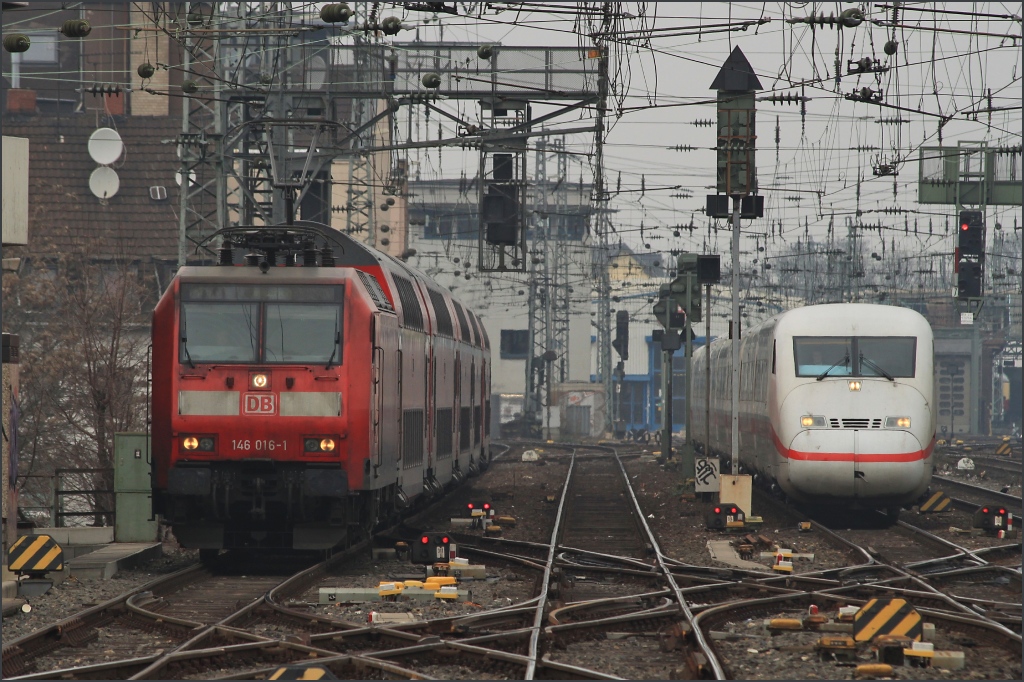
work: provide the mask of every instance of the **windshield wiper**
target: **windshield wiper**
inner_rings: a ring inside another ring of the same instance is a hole
[[[842,359],[838,361],[829,367],[816,377],[816,381],[821,381],[834,369],[841,364],[844,366],[848,366],[849,362],[849,353],[847,352]]]
[[[187,346],[187,337],[181,337],[182,347],[186,355],[187,361],[190,366],[190,368],[194,369],[195,365],[190,356]]]
[[[890,373],[869,359],[865,357],[862,352],[859,357],[861,363],[867,364],[871,368],[878,372],[887,379],[892,382],[894,382],[894,377]]]
[[[330,369],[333,363],[334,358],[337,352],[338,348],[340,344],[340,332],[336,331],[334,342],[334,346],[331,354],[325,368],[326,370]]]

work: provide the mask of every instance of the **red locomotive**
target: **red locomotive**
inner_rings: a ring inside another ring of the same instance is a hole
[[[155,308],[152,329],[152,433],[154,508],[169,523],[183,547],[199,548],[206,559],[221,549],[245,547],[330,549],[397,515],[417,497],[440,493],[446,485],[485,467],[489,460],[490,362],[489,340],[478,317],[424,274],[323,225],[299,221],[292,225],[226,228],[211,236],[223,239],[216,266],[182,267]]]

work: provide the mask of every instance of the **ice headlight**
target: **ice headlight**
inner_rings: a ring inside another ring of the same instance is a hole
[[[907,417],[887,417],[885,421],[885,428],[902,428],[906,429],[911,427],[911,418]]]
[[[823,416],[805,415],[800,418],[801,426],[805,428],[822,427],[826,427],[826,421]]]

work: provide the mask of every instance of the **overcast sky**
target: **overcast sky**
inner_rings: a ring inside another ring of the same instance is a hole
[[[765,92],[808,96],[805,116],[798,104],[758,103],[757,179],[768,201],[765,219],[744,223],[744,231],[771,235],[780,229],[789,241],[805,231],[823,237],[832,218],[845,235],[846,218],[858,207],[857,186],[861,178],[860,209],[875,210],[896,207],[918,211],[907,215],[866,213],[861,220],[891,226],[899,243],[905,224],[919,226],[915,248],[949,249],[944,227],[955,208],[917,204],[918,148],[939,144],[939,122],[943,120],[942,144],[954,146],[961,140],[1008,146],[1021,144],[1021,3],[920,3],[899,13],[900,28],[880,27],[870,21],[892,22],[892,11],[877,3],[866,4],[867,20],[856,28],[812,27],[786,20],[820,13],[837,15],[855,5],[843,3],[660,3],[621,3],[632,17],[618,22],[623,40],[612,44],[617,111],[606,139],[607,187],[624,191],[614,199],[616,233],[637,249],[703,248],[708,220],[701,215],[706,194],[714,192],[715,128],[695,126],[693,121],[714,119],[715,104],[690,104],[715,97],[709,86],[733,47],[739,46],[754,68]],[[574,46],[588,29],[571,14],[511,9],[469,17],[406,12],[405,23],[418,26],[419,39],[511,44]],[[437,150],[413,155],[423,178],[449,176],[451,169],[476,167],[476,152]],[[891,69],[880,74],[848,75],[847,61],[872,56]],[[1021,226],[1021,207],[989,207],[989,228],[996,223]],[[843,96],[865,86],[884,93],[883,102],[903,110],[847,100]],[[593,153],[593,136],[574,135],[568,148],[583,155]],[[703,230],[673,238],[670,226],[690,223],[691,216]],[[874,168],[880,164],[897,164],[898,176],[875,177]],[[562,119],[564,127],[578,126],[592,114],[571,114]],[[970,120],[962,112],[988,107],[988,91],[994,111]],[[524,3],[564,11],[575,9],[575,3]],[[451,103],[468,117],[478,115],[474,103]],[[762,20],[742,30],[716,32],[725,26]],[[895,38],[896,55],[885,55],[884,44]],[[672,151],[674,144],[698,147],[695,151]],[[693,196],[681,199],[679,189],[664,189],[678,185]],[[653,28],[649,41],[635,31]],[[836,80],[836,50],[841,61],[840,79]],[[724,232],[717,250],[729,249]],[[413,31],[402,31],[399,40],[411,40]],[[930,220],[934,235],[926,238]]]

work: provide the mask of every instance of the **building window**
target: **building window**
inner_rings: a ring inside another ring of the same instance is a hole
[[[30,42],[29,50],[20,54],[19,58],[23,64],[58,64],[58,35],[53,31],[44,33],[27,32]]]
[[[511,330],[503,329],[501,332],[500,357],[504,359],[528,359],[530,350],[529,343],[528,330]]]

